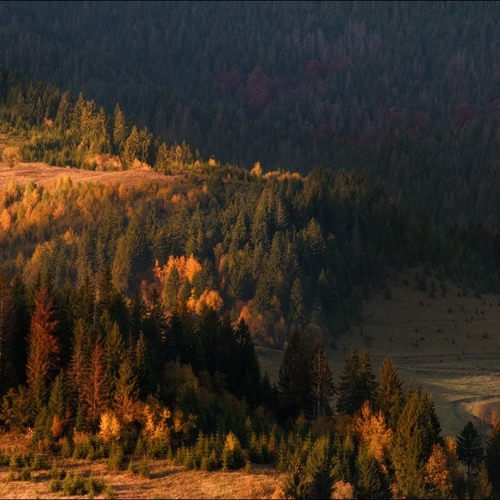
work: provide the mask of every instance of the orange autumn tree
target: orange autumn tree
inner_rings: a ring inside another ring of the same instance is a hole
[[[55,333],[58,323],[54,318],[53,303],[46,286],[42,286],[35,294],[35,306],[32,314],[28,342],[27,379],[33,414],[37,415],[47,400],[48,394],[48,389],[57,369],[60,351],[60,347]]]
[[[210,308],[218,311],[223,307],[223,302],[218,291],[210,289],[203,290],[199,296],[195,293],[194,282],[195,278],[202,270],[202,266],[198,260],[192,254],[188,257],[182,256],[177,257],[173,256],[169,256],[166,264],[161,268],[157,261],[153,271],[155,276],[160,282],[162,286],[162,298],[164,306],[168,309],[173,309],[179,301],[186,301],[189,308],[199,314],[206,308]]]
[[[385,464],[387,456],[387,451],[393,436],[393,432],[387,425],[381,412],[375,414],[372,410],[368,401],[365,401],[360,411],[356,416],[354,420],[355,428],[359,434],[361,442],[365,445],[381,466],[384,473],[387,474],[387,467]]]

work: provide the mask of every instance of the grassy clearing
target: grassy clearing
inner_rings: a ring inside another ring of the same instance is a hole
[[[183,467],[172,465],[168,460],[152,460],[147,462],[150,472],[149,479],[127,470],[111,471],[102,459],[97,461],[68,459],[58,459],[53,468],[66,471],[67,477],[80,477],[87,485],[92,477],[94,484],[101,484],[104,490],[91,496],[95,498],[270,498],[283,481],[283,474],[277,473],[273,468],[253,465],[251,475],[242,470],[233,472],[208,472],[187,470]],[[50,470],[44,470],[31,472],[31,479],[27,481],[9,481],[9,466],[0,466],[0,498],[86,498],[89,494],[68,495],[69,489],[64,490],[65,479],[60,480],[61,490],[54,490],[55,483]],[[0,440],[2,444],[6,436],[1,436]]]
[[[492,295],[475,296],[470,292],[466,293],[457,285],[447,282],[444,297],[439,287],[432,298],[431,293],[417,290],[415,282],[415,269],[393,278],[389,284],[391,299],[382,291],[375,293],[364,303],[363,320],[348,332],[337,339],[335,349],[330,349],[330,364],[337,382],[343,369],[345,357],[353,345],[369,348],[375,373],[386,355],[391,355],[399,368],[400,375],[407,386],[424,387],[431,393],[445,434],[456,436],[469,419],[484,429],[493,409],[500,410],[500,297]],[[269,372],[271,380],[277,380],[283,352],[275,349],[257,348],[263,371]],[[428,282],[432,284],[433,278],[428,278]]]

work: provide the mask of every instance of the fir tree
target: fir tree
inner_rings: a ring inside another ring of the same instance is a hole
[[[381,471],[379,463],[369,450],[368,448],[363,447],[359,450],[356,462],[357,478],[357,491],[360,497],[360,498],[373,499],[377,499],[390,498],[390,493],[387,486],[385,477]]]
[[[402,384],[399,378],[396,367],[390,357],[386,357],[380,369],[379,377],[376,394],[376,407],[384,416],[386,422],[390,428],[394,430],[403,404],[403,397]]]
[[[439,430],[434,423],[433,408],[426,393],[421,391],[411,393],[398,420],[391,448],[391,459],[397,485],[401,493],[406,496],[414,496],[419,497],[425,495],[425,465],[432,451],[432,446],[440,440]]]
[[[315,351],[312,361],[311,368],[311,382],[313,406],[313,415],[317,418],[327,415],[331,415],[332,411],[331,405],[335,389],[333,381],[333,376],[328,363],[327,354],[325,350],[318,346]]]
[[[280,400],[282,411],[282,415],[287,418],[291,418],[295,419],[301,411],[310,414],[311,408],[311,388],[310,373],[312,357],[312,348],[309,336],[305,333],[300,333],[298,329],[294,328],[292,332],[286,349],[283,358],[279,373],[278,385],[280,393]]]
[[[375,386],[374,377],[371,370],[371,366],[368,351],[364,350],[360,355],[355,345],[346,361],[341,380],[338,388],[337,411],[344,414],[353,415],[360,409],[365,401],[371,401],[374,394]]]
[[[491,481],[493,490],[492,490],[494,498],[500,498],[500,420],[498,417],[493,424],[492,432],[486,444],[485,453],[486,465],[489,477]]]
[[[14,359],[13,354],[14,341],[16,332],[15,327],[15,305],[13,292],[11,287],[4,272],[0,270],[0,399],[15,380],[9,380],[9,368],[13,368]]]
[[[467,473],[468,489],[470,493],[471,490],[473,475],[477,473],[484,458],[483,456],[484,452],[480,435],[470,420],[465,426],[457,438],[457,456],[459,461],[466,466]]]
[[[28,339],[28,351],[27,374],[28,387],[31,397],[33,414],[37,414],[46,402],[48,394],[47,393],[50,383],[57,368],[60,351],[59,343],[55,333],[58,323],[54,318],[53,304],[47,289],[44,285],[35,293],[35,307],[31,319],[30,333]]]
[[[114,148],[117,154],[122,154],[124,149],[125,142],[127,138],[127,129],[125,119],[122,111],[118,103],[114,110],[113,133],[113,140]]]

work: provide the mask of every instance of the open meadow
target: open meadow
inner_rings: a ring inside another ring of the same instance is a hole
[[[384,291],[375,292],[363,305],[363,320],[347,333],[337,338],[329,356],[331,367],[337,383],[342,372],[345,357],[353,345],[369,349],[375,375],[385,356],[391,356],[398,367],[400,375],[407,387],[425,387],[433,397],[444,434],[455,436],[460,432],[469,419],[484,431],[494,409],[500,410],[500,297],[491,295],[475,295],[448,281],[444,297],[440,288],[434,293],[418,290],[415,281],[416,269],[396,276],[389,282],[390,296]],[[257,348],[263,371],[268,371],[272,381],[277,379],[283,351],[271,349]],[[429,290],[434,278],[428,277]]]

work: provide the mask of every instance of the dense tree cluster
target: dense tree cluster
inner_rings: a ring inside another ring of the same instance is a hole
[[[20,280],[3,279],[2,297],[13,296],[13,310],[27,310],[29,325],[14,313],[11,328],[27,340],[20,352],[7,342],[3,345],[2,362],[17,367],[23,357],[25,373],[18,373],[17,381],[3,372],[0,427],[22,431],[32,428],[32,453],[107,459],[109,467],[122,467],[128,456],[131,466],[142,457],[168,458],[187,467],[210,471],[238,469],[250,462],[273,464],[286,474],[283,493],[293,498],[321,498],[351,491],[350,497],[370,498],[409,497],[489,497],[495,490],[500,465],[497,454],[498,424],[486,443],[470,421],[456,439],[444,440],[432,400],[426,391],[403,388],[393,361],[386,357],[376,378],[372,371],[369,354],[354,347],[347,357],[340,381],[334,381],[325,349],[311,333],[294,329],[285,351],[277,385],[272,387],[267,376],[262,376],[249,330],[243,319],[234,324],[207,305],[197,313],[188,307],[188,300],[180,301],[167,316],[158,295],[145,288],[129,301],[113,287],[109,271],[98,277],[99,287],[91,287],[88,280],[79,286],[56,290],[51,282],[41,278],[26,288]]]
[[[498,97],[500,90],[498,56],[500,39],[498,30],[499,6],[494,2],[469,3],[425,2],[286,2],[274,3],[246,2],[228,9],[224,2],[187,4],[183,2],[103,3],[3,2],[0,17],[0,63],[26,74],[32,80],[47,80],[77,94],[82,90],[112,113],[117,101],[134,121],[148,127],[169,144],[188,142],[206,157],[214,155],[223,161],[250,168],[257,160],[267,169],[284,168],[307,172],[316,165],[369,172],[371,179],[379,179],[404,208],[416,212],[426,208],[435,220],[451,219],[482,221],[498,227],[500,215],[496,200],[498,190],[499,124]],[[98,149],[105,145],[105,135],[87,143]],[[119,126],[110,138],[124,148]]]

